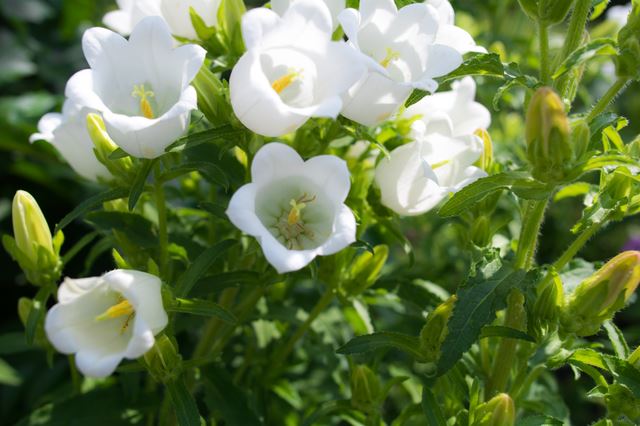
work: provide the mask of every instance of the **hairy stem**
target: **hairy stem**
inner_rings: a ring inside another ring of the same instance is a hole
[[[619,77],[616,81],[602,97],[593,107],[589,113],[586,119],[587,122],[591,122],[600,114],[605,111],[618,95],[625,87],[628,81],[628,79],[624,77]]]
[[[544,218],[544,214],[549,200],[539,200],[535,201],[526,201],[525,210],[523,218],[516,256],[515,265],[516,269],[523,269],[528,270],[532,265],[536,250],[538,241],[538,235]]]
[[[572,12],[566,39],[560,54],[558,58],[560,62],[569,56],[573,51],[579,47],[582,42],[584,36],[584,32],[591,9],[592,1],[590,0],[576,0],[574,8]],[[559,92],[564,95],[571,82],[570,81],[569,76],[564,76],[559,80],[557,84]]]
[[[548,27],[546,23],[540,21],[538,22],[539,36],[540,60],[540,80],[544,85],[548,85],[550,82],[550,71],[549,48],[549,38]]]

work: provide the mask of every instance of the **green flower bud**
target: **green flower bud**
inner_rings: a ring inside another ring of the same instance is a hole
[[[577,159],[581,159],[588,150],[589,145],[591,138],[591,133],[590,128],[586,120],[581,119],[576,121],[571,124],[571,145],[574,151],[574,157]]]
[[[619,53],[616,59],[616,72],[619,78],[637,78],[640,67],[640,3],[633,1],[633,7],[628,17],[627,24],[622,28],[618,34],[618,47]]]
[[[527,113],[525,132],[527,147],[527,156],[532,168],[532,174],[535,178],[544,182],[551,182],[560,181],[565,178],[567,169],[573,158],[572,148],[570,142],[570,134],[569,121],[562,100],[551,88],[543,87],[536,92],[531,100]]]
[[[627,251],[616,256],[590,277],[583,281],[568,298],[561,311],[561,323],[564,332],[585,336],[596,334],[604,321],[611,319],[616,312],[622,308],[640,283],[640,251]]]
[[[475,426],[511,426],[515,425],[516,412],[514,403],[511,397],[507,394],[501,393],[492,398],[491,400],[486,403],[479,406],[475,418],[477,420],[472,424]]]
[[[435,363],[439,360],[441,353],[441,347],[448,333],[448,322],[452,314],[457,298],[455,294],[441,304],[427,317],[427,321],[420,333],[420,351],[423,355],[426,362]]]
[[[378,410],[383,390],[382,386],[379,379],[375,373],[365,365],[357,365],[352,369],[350,381],[351,385],[351,402],[353,407],[366,413],[372,413]]]
[[[112,175],[126,178],[131,173],[133,166],[131,158],[127,157],[115,160],[110,158],[111,154],[119,148],[113,141],[108,134],[103,119],[97,114],[91,113],[87,115],[87,129],[94,146],[94,152],[97,158],[109,171]]]
[[[529,333],[534,336],[539,338],[547,334],[548,330],[556,327],[559,316],[559,310],[563,303],[564,297],[562,283],[559,277],[555,276],[544,288],[537,289],[537,297],[535,301],[531,312],[529,324]]]
[[[163,334],[155,337],[155,345],[148,351],[144,355],[144,360],[151,375],[157,380],[161,382],[165,382],[175,380],[181,374],[182,364],[182,359],[173,341],[167,336]]]
[[[389,251],[387,245],[380,245],[373,248],[373,254],[367,250],[356,258],[348,273],[348,278],[343,285],[343,289],[350,295],[358,295],[374,284],[380,275],[382,268],[386,262]]]

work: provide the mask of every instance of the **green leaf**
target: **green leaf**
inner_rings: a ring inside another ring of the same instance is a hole
[[[180,378],[175,381],[170,381],[164,384],[170,397],[174,409],[179,426],[200,426],[201,423],[197,405],[195,400],[187,388],[182,378]]]
[[[627,359],[629,356],[630,350],[622,332],[613,322],[609,320],[604,322],[603,325],[612,344],[614,350],[617,356],[622,359]]]
[[[446,426],[445,418],[433,392],[424,384],[422,392],[422,409],[427,421],[426,425],[431,426]]]
[[[144,160],[135,177],[130,190],[128,197],[128,205],[129,211],[133,211],[137,202],[143,191],[148,177],[150,173],[156,162],[155,158],[154,160]]]
[[[183,175],[197,170],[200,173],[209,181],[225,188],[225,191],[229,186],[229,179],[223,170],[214,163],[202,161],[193,161],[191,162],[187,162],[174,167],[165,172],[160,178],[164,181],[168,181]]]
[[[237,323],[237,318],[229,311],[223,307],[211,301],[196,299],[183,299],[177,298],[172,305],[167,307],[167,311],[172,312],[177,312],[210,317],[215,316],[226,322],[233,324]]]
[[[43,320],[47,302],[52,293],[53,288],[46,286],[48,287],[42,287],[37,293],[34,299],[26,322],[25,329],[26,340],[29,345],[33,344],[36,334],[38,328],[41,324]]]
[[[199,205],[201,209],[205,210],[210,213],[214,216],[225,221],[229,219],[226,214],[226,208],[221,205],[209,202],[204,202]]]
[[[236,140],[241,138],[246,134],[246,130],[235,128],[230,125],[222,126],[195,133],[189,135],[179,139],[164,150],[168,152],[174,151],[186,145],[193,147],[201,144],[210,143],[214,143],[227,140]]]
[[[222,254],[232,246],[237,243],[235,240],[225,240],[211,247],[203,252],[189,267],[182,275],[177,282],[175,293],[178,297],[183,297],[187,296],[194,286],[202,276],[208,272],[208,271],[218,258]]]
[[[17,370],[16,370],[4,360],[0,358],[0,385],[13,386],[18,386],[22,383],[22,379],[20,375]]]
[[[565,423],[561,420],[557,419],[553,417],[542,415],[535,415],[533,416],[529,416],[524,418],[518,422],[518,426],[563,426]]]
[[[319,424],[320,420],[328,416],[344,412],[350,412],[354,410],[351,404],[351,400],[335,400],[333,401],[328,401],[323,403],[310,415],[304,419],[302,426],[313,426]]]
[[[497,311],[505,308],[507,296],[512,289],[518,288],[525,292],[526,288],[535,280],[535,274],[528,274],[522,270],[514,270],[510,265],[502,265],[500,261],[496,259],[480,268],[457,293],[458,300],[456,301],[452,315],[448,323],[448,333],[441,347],[441,356],[438,363],[438,374],[442,375],[452,367],[472,345],[479,338],[482,328],[494,320]]]
[[[233,381],[227,369],[221,366],[215,365],[211,365],[206,367],[203,371],[205,394],[204,400],[211,411],[218,411],[220,412],[226,426],[260,426],[262,423],[250,407],[245,391],[237,386]]]
[[[555,203],[556,202],[568,198],[582,196],[587,194],[593,189],[598,189],[588,183],[584,182],[577,182],[566,186],[555,194],[553,199]]]
[[[351,340],[341,347],[337,349],[337,353],[345,355],[350,355],[364,353],[380,349],[396,348],[405,352],[411,355],[418,360],[422,360],[422,355],[419,349],[419,338],[404,334],[392,332],[379,332],[371,334],[356,337]]]
[[[601,55],[612,55],[616,54],[617,42],[611,38],[599,38],[589,42],[576,50],[565,59],[558,68],[552,77],[555,80],[563,76],[574,68],[580,66],[594,57]]]
[[[502,326],[486,326],[482,328],[479,339],[480,338],[499,337],[515,339],[536,343],[536,339],[526,333],[516,329],[510,327]]]
[[[64,228],[74,220],[84,215],[91,210],[101,206],[104,202],[127,197],[128,193],[127,189],[121,188],[114,188],[95,195],[82,202],[61,220],[57,225],[54,232],[55,233]]]
[[[146,248],[153,248],[157,247],[158,241],[153,229],[153,223],[144,217],[136,213],[109,211],[97,211],[87,215],[85,219],[96,227],[104,231],[118,231],[123,233],[132,241],[141,247]]]
[[[94,231],[94,232],[89,233],[84,236],[70,249],[66,252],[62,258],[62,262],[66,265],[69,262],[81,251],[95,239],[100,233]]]
[[[20,332],[13,332],[0,335],[0,355],[5,355],[26,352],[31,350],[34,348],[27,344],[25,338],[24,333]]]
[[[628,387],[634,395],[635,398],[640,399],[640,371],[627,361],[616,357],[604,355],[603,358],[608,369],[614,377],[616,382],[624,385]]]
[[[117,160],[125,158],[130,156],[128,153],[121,148],[117,148],[117,149],[110,153],[108,158],[111,160]]]

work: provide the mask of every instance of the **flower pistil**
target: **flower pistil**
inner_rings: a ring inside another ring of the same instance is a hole
[[[120,296],[118,299],[117,303],[109,308],[103,313],[99,315],[94,319],[97,321],[103,321],[109,319],[113,319],[122,317],[126,316],[125,322],[123,324],[120,331],[121,335],[127,328],[131,320],[135,314],[135,309],[128,300]]]
[[[155,118],[155,117],[149,98],[153,98],[156,94],[151,90],[146,90],[144,83],[139,85],[134,85],[134,89],[132,93],[132,97],[140,98],[140,109],[142,113],[145,118],[151,119]]]

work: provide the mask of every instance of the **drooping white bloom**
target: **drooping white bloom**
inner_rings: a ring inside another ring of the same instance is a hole
[[[486,49],[480,46],[477,46],[471,35],[466,31],[459,27],[455,26],[455,12],[448,0],[425,0],[425,3],[431,5],[437,10],[439,26],[436,38],[436,43],[446,45],[454,48],[462,54],[470,52],[475,52],[486,53]]]
[[[413,142],[402,146],[392,151],[389,158],[383,158],[376,169],[375,179],[381,191],[382,203],[400,215],[411,216],[425,213],[432,209],[450,194],[458,191],[478,179],[487,176],[485,172],[473,165],[483,153],[483,142],[475,135],[453,137],[433,133],[423,135]]]
[[[103,18],[103,23],[108,27],[124,36],[128,36],[136,25],[144,18],[148,16],[161,16],[160,6],[161,0],[116,0],[119,9],[108,13]]]
[[[114,270],[102,276],[80,279],[65,279],[58,291],[58,303],[48,311],[45,322],[45,329],[48,339],[58,351],[67,354],[75,354],[75,360],[78,368],[84,375],[92,377],[105,377],[113,373],[117,366],[124,358],[133,359],[140,357],[154,345],[156,335],[166,327],[168,319],[162,303],[160,279],[147,273],[129,270]]]
[[[610,7],[607,12],[606,17],[607,19],[616,23],[620,27],[624,27],[627,23],[629,15],[632,9],[632,3],[629,3],[625,5],[619,5]]]
[[[345,8],[346,0],[322,0],[328,7],[331,13],[333,24],[333,29],[336,29],[338,25],[338,20],[337,18],[340,13]],[[271,5],[272,9],[279,15],[282,16],[290,6],[290,5],[297,0],[272,0]]]
[[[428,133],[439,133],[450,136],[464,136],[473,134],[477,129],[487,129],[491,123],[491,116],[489,110],[481,104],[475,101],[476,85],[472,77],[466,77],[453,83],[451,91],[441,92],[425,97],[405,110],[402,115],[406,118],[420,117],[417,123],[421,125],[421,131]]]
[[[190,7],[194,10],[207,26],[217,26],[217,15],[221,0],[161,0],[161,9],[162,15],[169,25],[174,35],[185,38],[192,39],[196,39],[197,35],[192,23],[190,13]]]
[[[296,0],[281,18],[274,12],[265,8],[252,9],[242,18],[242,31],[247,51],[234,67],[230,79],[231,102],[236,115],[244,125],[256,133],[273,137],[293,132],[311,117],[337,117],[342,107],[341,95],[364,75],[365,68],[360,55],[344,43],[331,41],[332,29],[329,11],[324,3],[316,0]]]
[[[462,55],[453,47],[436,43],[440,24],[438,11],[432,5],[421,3],[411,4],[398,10],[393,0],[361,0],[359,11],[354,9],[346,9],[340,14],[339,19],[351,45],[369,58],[370,72],[349,90],[342,113],[346,117],[362,124],[370,126],[380,123],[394,114],[415,88],[431,92],[436,91],[437,84],[434,78],[448,73],[457,68],[462,62]]]
[[[68,100],[64,102],[62,113],[48,113],[41,118],[38,124],[38,133],[31,135],[29,140],[33,143],[38,140],[44,140],[52,144],[75,171],[86,179],[97,181],[99,177],[108,178],[110,174],[104,165],[98,161],[93,150],[94,146],[87,130],[86,117],[91,111]]]
[[[261,148],[257,153],[251,166],[252,182],[243,186],[233,195],[226,213],[233,224],[241,230],[257,239],[268,262],[280,273],[284,273],[301,269],[319,255],[332,255],[355,241],[356,225],[354,214],[344,203],[350,189],[350,175],[345,162],[337,157],[328,155],[317,156],[305,161],[292,148],[280,143],[270,143]]]
[[[205,50],[195,45],[187,45],[174,48],[174,42],[167,24],[159,17],[146,17],[135,27],[128,41],[116,33],[100,28],[93,28],[86,31],[83,37],[83,48],[85,56],[91,68],[79,71],[67,83],[66,94],[73,102],[101,113],[109,134],[116,144],[132,156],[147,158],[155,158],[163,154],[166,147],[185,133],[189,124],[191,111],[197,108],[197,97],[195,89],[190,84],[204,62]]]

